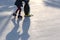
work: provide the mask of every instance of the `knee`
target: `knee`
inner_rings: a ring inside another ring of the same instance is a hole
[[[21,8],[22,7],[18,7],[19,11]]]

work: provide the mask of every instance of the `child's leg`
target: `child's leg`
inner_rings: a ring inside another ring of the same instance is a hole
[[[14,12],[17,13],[19,9],[18,9]]]
[[[18,8],[19,12],[18,15],[21,15],[21,7]]]
[[[19,9],[18,18],[22,18],[21,13],[21,7],[19,7]]]
[[[17,9],[13,14],[13,16],[16,16],[17,13],[19,9],[18,10],[18,6]]]

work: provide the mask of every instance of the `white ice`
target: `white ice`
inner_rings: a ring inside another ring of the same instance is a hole
[[[13,18],[12,13],[16,10],[16,6],[14,4],[15,0],[0,0],[0,40],[60,40],[60,0],[30,0],[30,14],[34,15],[30,17],[31,18],[27,17],[26,18],[24,17],[23,16],[22,20],[14,19],[14,16]],[[24,13],[22,9],[22,11],[22,16]]]

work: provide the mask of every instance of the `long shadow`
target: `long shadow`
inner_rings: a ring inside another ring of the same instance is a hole
[[[45,5],[46,6],[55,7],[56,8],[60,8],[60,0],[43,0],[43,1]]]
[[[15,10],[14,9],[14,0],[0,0],[0,12],[7,11]]]
[[[20,20],[18,20],[16,21],[14,17],[12,20],[12,21],[14,25],[14,27],[11,32],[7,34],[6,39],[7,40],[19,40],[20,36],[18,31],[17,33],[18,27],[19,29],[19,24]]]
[[[0,26],[1,27],[0,31],[0,35],[1,37],[2,33],[5,29],[9,23],[10,19],[11,19],[12,15],[10,15],[8,16],[0,17],[1,22],[5,20],[3,19],[7,19],[5,18],[8,17],[8,18],[4,24],[2,25],[4,26]],[[1,25],[1,24],[0,23],[0,25]]]
[[[30,36],[29,35],[28,30],[29,32],[30,22],[30,18],[29,17],[25,17],[23,23],[22,27],[23,33],[21,35],[21,40],[28,40]]]

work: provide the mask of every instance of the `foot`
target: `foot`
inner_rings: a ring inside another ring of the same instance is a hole
[[[22,20],[22,16],[20,15],[18,15],[18,19],[21,18]]]
[[[16,16],[16,13],[13,13],[13,16]]]

